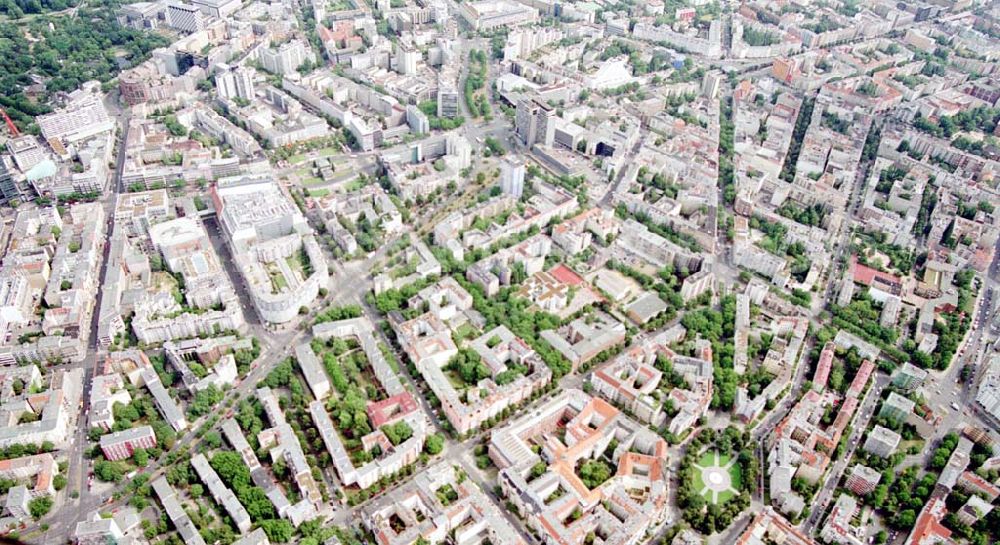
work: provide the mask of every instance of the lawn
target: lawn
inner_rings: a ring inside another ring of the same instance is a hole
[[[343,185],[345,192],[353,192],[359,190],[365,186],[365,182],[359,178],[357,178]]]
[[[739,463],[735,463],[728,469],[731,479],[731,484],[734,489],[739,490],[742,488],[742,469]]]
[[[287,280],[281,272],[277,265],[273,263],[267,263],[265,267],[270,279],[272,286],[272,293],[281,293],[283,289],[288,287],[288,283]]]
[[[329,195],[330,190],[325,188],[320,188],[316,189],[307,189],[307,195],[311,197],[323,197]]]
[[[696,468],[693,472],[693,484],[695,488],[709,503],[722,504],[736,496],[742,484],[742,474],[740,465],[728,456],[710,450],[702,455],[698,460],[697,465],[705,469],[701,470]],[[729,466],[727,470],[730,478],[730,485],[728,489],[714,492],[710,489],[705,481],[705,474],[709,468],[725,468]]]

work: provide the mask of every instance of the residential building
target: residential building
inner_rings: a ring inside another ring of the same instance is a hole
[[[77,523],[72,537],[77,545],[116,545],[123,544],[125,535],[117,523],[114,518],[104,518],[98,511],[94,511],[84,520]]]
[[[909,362],[906,362],[897,368],[892,377],[892,385],[906,391],[913,391],[920,387],[926,379],[928,375],[928,371],[917,367]]]
[[[166,20],[168,26],[181,32],[190,33],[198,32],[204,29],[206,25],[206,18],[202,11],[195,5],[187,4],[174,0],[167,3]]]
[[[1000,419],[1000,355],[993,354],[990,358],[985,370],[979,383],[978,390],[976,394],[976,403],[988,414],[996,418]]]
[[[538,98],[524,97],[517,103],[515,121],[516,134],[522,144],[529,149],[537,143],[546,146],[551,146],[554,138],[556,112],[554,108]]]
[[[52,480],[58,472],[58,467],[52,454],[48,453],[26,456],[0,461],[0,478],[19,482],[30,485],[30,489],[25,487],[26,492],[34,496],[56,493]]]
[[[152,448],[157,445],[155,434],[150,426],[141,426],[102,436],[99,444],[105,458],[110,461],[116,461],[131,457],[138,448],[146,449]]]
[[[114,424],[113,406],[118,403],[128,405],[132,399],[129,393],[125,388],[124,381],[118,372],[94,376],[91,383],[90,398],[90,412],[88,426],[101,428],[109,432]]]
[[[686,277],[682,283],[681,287],[680,294],[684,302],[688,302],[696,299],[704,293],[714,291],[714,274],[708,270],[702,270]]]
[[[610,316],[601,312],[595,312],[585,317],[577,318],[568,324],[555,330],[545,330],[541,332],[541,337],[571,362],[574,370],[592,359],[602,352],[611,348],[625,341],[626,330],[625,326]]]
[[[462,469],[443,461],[421,472],[410,482],[375,500],[363,508],[360,516],[363,524],[372,534],[377,545],[415,545],[418,541],[434,545],[446,542],[454,531],[456,540],[467,543],[487,541],[496,545],[526,545],[522,535],[476,484],[461,473]]]
[[[415,362],[424,379],[441,403],[445,415],[458,433],[463,434],[483,427],[492,419],[498,418],[506,411],[527,400],[551,381],[552,372],[537,353],[524,341],[516,336],[505,326],[501,325],[485,333],[470,343],[470,348],[476,352],[489,370],[491,376],[461,390],[456,389],[446,374],[440,358],[429,357]]]
[[[151,485],[168,517],[186,545],[206,545],[200,533],[180,502],[173,487],[168,483],[165,476],[161,476],[152,481]]]
[[[970,471],[966,471],[957,479],[957,486],[968,493],[981,495],[991,502],[995,501],[997,497],[1000,497],[1000,487],[975,473]]]
[[[268,173],[224,178],[220,179],[212,189],[212,196],[220,225],[235,258],[235,264],[246,284],[256,311],[263,321],[278,324],[288,322],[298,316],[300,308],[307,307],[318,295],[320,287],[326,287],[329,278],[326,260],[306,220],[292,202],[280,189]]]
[[[513,28],[521,25],[533,23],[538,20],[539,15],[536,9],[523,4],[502,0],[482,0],[475,2],[467,2],[461,5],[460,14],[473,29],[479,31],[490,31],[497,28],[504,27]]]
[[[252,69],[242,66],[232,69],[227,64],[220,72],[216,74],[215,80],[216,84],[217,96],[222,99],[228,99],[237,98],[250,101],[255,98],[255,93]]]
[[[309,343],[301,343],[295,347],[295,357],[310,389],[317,400],[323,400],[330,394],[331,388],[329,378],[321,363]]]
[[[773,543],[780,543],[784,545],[817,545],[817,543],[769,506],[765,506],[762,511],[755,515],[749,525],[736,540],[735,545],[765,545]]]
[[[858,526],[852,523],[859,510],[858,501],[848,494],[841,494],[832,508],[820,533],[821,538],[828,543],[843,545],[866,545],[868,542],[866,538],[867,530],[867,525]]]
[[[271,73],[279,75],[289,75],[296,72],[299,67],[306,62],[314,62],[315,56],[308,44],[300,39],[293,39],[275,48],[265,47],[259,49],[258,55],[262,68]]]
[[[944,496],[934,492],[918,515],[915,525],[904,542],[905,545],[950,544],[955,543],[951,538],[953,532],[941,522],[948,513]]]
[[[500,470],[499,485],[504,495],[525,517],[525,523],[547,543],[584,545],[589,529],[599,525],[622,543],[639,540],[648,530],[657,526],[666,517],[669,482],[666,469],[666,442],[643,425],[630,419],[605,401],[591,397],[579,390],[567,390],[521,418],[491,433],[488,454]],[[587,460],[607,455],[617,468],[612,478],[590,489],[578,476],[576,468]],[[575,510],[580,511],[580,518],[570,522],[566,514]],[[533,450],[531,444],[546,445],[541,451]],[[638,496],[629,492],[640,488],[646,492]],[[564,430],[569,441],[560,440],[560,430]],[[608,447],[614,439],[614,449]],[[543,468],[539,475],[535,467]]]
[[[968,498],[964,505],[957,511],[956,515],[961,523],[968,526],[972,526],[985,517],[993,510],[993,504],[972,493]]]
[[[890,457],[896,450],[901,440],[901,436],[897,433],[887,428],[876,425],[869,434],[863,445],[863,450],[872,454],[885,458]]]
[[[296,484],[302,498],[299,503],[288,508],[300,512],[299,521],[308,520],[315,517],[323,502],[322,497],[298,438],[285,418],[277,397],[269,387],[257,388],[256,394],[264,408],[268,419],[272,427],[258,433],[258,442],[269,454],[273,462],[283,460],[287,465],[290,477]]]
[[[239,532],[243,534],[248,532],[252,523],[251,519],[246,509],[231,490],[224,484],[203,453],[197,453],[191,459],[190,464],[198,475],[200,480],[205,484],[216,503],[224,508]]]
[[[502,158],[501,165],[501,189],[505,195],[509,195],[520,201],[524,190],[525,164],[522,158],[514,156],[510,156]]]
[[[898,422],[904,422],[909,415],[913,412],[915,406],[915,402],[894,392],[890,392],[889,396],[882,404],[878,414],[881,417],[889,418]]]

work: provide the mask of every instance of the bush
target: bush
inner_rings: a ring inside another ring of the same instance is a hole
[[[53,501],[51,497],[47,495],[34,498],[28,502],[29,511],[32,517],[37,520],[47,514],[51,509],[53,505]]]
[[[427,437],[424,448],[425,452],[430,455],[437,455],[443,450],[444,440],[439,434],[432,434]]]

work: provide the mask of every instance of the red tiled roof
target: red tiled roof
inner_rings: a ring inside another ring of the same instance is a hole
[[[565,265],[561,264],[551,269],[549,272],[555,279],[562,283],[572,285],[577,285],[583,283],[583,278],[574,271]]]
[[[856,256],[852,256],[851,261],[851,267],[854,281],[869,286],[875,283],[885,284],[893,287],[897,287],[901,286],[901,281],[898,277],[881,271],[856,262]]]
[[[386,424],[391,423],[400,418],[416,410],[418,405],[415,400],[409,392],[403,392],[403,393],[392,396],[384,400],[369,403],[366,410],[374,428],[378,428]]]

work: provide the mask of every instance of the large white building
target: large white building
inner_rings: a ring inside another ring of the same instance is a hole
[[[486,0],[477,2],[466,2],[461,5],[460,14],[473,29],[487,31],[501,27],[513,27],[534,22],[538,20],[539,15],[536,9],[519,3],[502,0]]]
[[[525,172],[525,164],[522,158],[516,157],[504,158],[501,163],[501,188],[504,193],[518,199],[523,195]]]
[[[81,88],[69,94],[69,98],[64,107],[52,113],[37,117],[36,121],[45,139],[73,142],[110,130],[114,129],[114,121],[108,114],[103,103],[100,84],[96,82],[89,82]]]
[[[253,71],[245,67],[239,67],[235,69],[231,69],[227,66],[223,71],[216,75],[216,84],[217,96],[222,99],[241,98],[239,99],[250,100],[254,97],[255,90],[253,80]]]
[[[281,75],[288,75],[294,73],[298,67],[307,61],[314,61],[315,57],[308,45],[301,40],[295,39],[281,45],[277,48],[260,48],[259,53],[259,59],[263,68],[269,72]]]
[[[167,9],[167,21],[169,26],[175,29],[183,32],[192,33],[197,32],[205,28],[205,14],[196,6],[179,2],[169,2]]]
[[[317,296],[321,287],[325,287],[329,278],[326,260],[306,220],[292,202],[279,188],[268,173],[224,178],[219,180],[212,193],[219,222],[235,257],[234,261],[248,288],[254,306],[262,320],[272,323],[284,323],[294,319],[301,307],[308,306]]]
[[[976,401],[982,408],[987,413],[995,418],[1000,419],[1000,356],[994,355],[991,359],[989,365],[980,382],[976,397]]]

